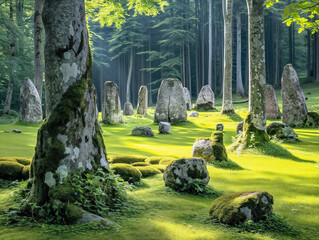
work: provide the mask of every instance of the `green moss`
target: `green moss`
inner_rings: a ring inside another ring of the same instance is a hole
[[[95,121],[95,135],[93,137],[93,142],[94,146],[98,149],[103,149],[105,156],[107,159],[107,155],[105,146],[102,134],[102,132],[99,125],[97,118]],[[99,151],[99,153],[95,155],[95,162],[97,165],[100,161],[102,157],[101,153]],[[95,166],[94,166],[95,168],[97,167]]]
[[[165,171],[166,167],[167,166],[156,165],[152,165],[152,167],[157,169],[163,173]]]
[[[150,157],[145,160],[145,162],[147,162],[153,165],[155,164],[156,165],[167,165],[171,163],[173,161],[177,159],[172,157],[166,157],[156,156],[154,157]]]
[[[138,156],[122,155],[119,155],[111,157],[110,162],[115,163],[122,163],[131,164],[135,162],[144,162],[147,157],[143,156]]]
[[[24,166],[23,170],[22,168],[22,173],[23,179],[27,179],[30,178],[30,165],[26,165],[28,166]]]
[[[165,157],[161,159],[159,163],[159,165],[168,165],[177,159],[175,158],[169,157]]]
[[[243,138],[243,144],[245,148],[250,147],[260,146],[265,143],[270,141],[269,137],[265,131],[257,129],[251,121],[251,114],[248,114],[248,115],[244,121],[243,130],[244,133]]]
[[[307,121],[306,125],[307,124],[310,127],[319,127],[319,114],[316,112],[308,112]]]
[[[31,159],[20,157],[1,157],[0,159],[0,163],[2,161],[17,162],[18,163],[26,166],[31,164]]]
[[[213,133],[212,132],[211,141],[212,139],[212,144],[218,143],[223,144],[224,144],[223,139],[223,132],[221,131],[217,131]]]
[[[67,220],[69,224],[71,224],[75,223],[80,219],[82,218],[84,211],[83,209],[73,204],[68,204],[66,207],[65,211]]]
[[[136,162],[131,164],[133,165],[131,166],[136,166],[134,167],[141,166],[151,166],[151,164],[147,162]]]
[[[163,173],[159,170],[153,167],[147,166],[138,166],[136,167],[141,173],[143,178],[149,177],[152,176]]]
[[[0,177],[1,179],[10,180],[16,180],[23,179],[22,171],[24,167],[24,165],[18,163],[13,161],[0,161]]]
[[[123,180],[133,183],[140,181],[142,176],[141,172],[136,168],[128,164],[120,163],[118,164],[112,164],[111,166],[111,170],[113,170],[115,174],[116,174],[120,175],[123,179]]]
[[[74,203],[76,199],[75,198],[74,188],[71,185],[71,184],[64,182],[65,183],[56,185],[49,190],[48,194],[50,198],[51,202],[53,200],[60,200],[61,202],[70,203]]]

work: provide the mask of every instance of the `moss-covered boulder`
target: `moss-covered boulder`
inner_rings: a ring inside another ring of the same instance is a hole
[[[201,158],[191,158],[187,159],[183,158],[175,161],[170,164],[166,168],[164,172],[164,176],[165,186],[169,187],[177,191],[194,192],[195,184],[200,182],[203,187],[208,184],[210,177],[207,169],[206,162]]]
[[[316,112],[308,112],[307,118],[307,122],[309,127],[319,127],[319,114]]]
[[[267,134],[272,138],[276,138],[282,140],[291,140],[299,136],[294,132],[294,131],[288,124],[276,122],[273,122],[267,126]]]
[[[174,161],[176,160],[176,158],[170,157],[165,157],[161,159],[159,163],[159,165],[168,165]]]
[[[120,164],[112,164],[111,166],[111,170],[113,170],[115,174],[116,174],[120,175],[123,179],[123,180],[133,183],[140,181],[142,176],[141,172],[135,167],[131,165],[122,163],[118,163]]]
[[[212,202],[209,213],[212,217],[218,220],[223,223],[231,225],[235,225],[243,222],[251,220],[257,222],[264,219],[266,215],[272,214],[273,197],[268,193],[264,191],[262,192],[256,191],[254,192],[242,192],[224,195],[218,198]]]
[[[165,171],[166,167],[167,166],[157,165],[152,165],[152,167],[157,169],[161,172],[163,173]]]
[[[153,167],[149,166],[137,166],[136,168],[141,172],[142,176],[142,178],[144,178],[152,176],[163,173],[159,170]]]
[[[0,177],[1,179],[10,180],[17,180],[24,179],[22,173],[24,166],[24,165],[14,161],[0,161]]]
[[[211,138],[201,138],[196,140],[193,146],[192,151],[192,156],[195,157],[200,157],[207,161],[207,162],[222,161],[227,161],[228,159],[226,149],[223,143],[223,132],[219,131],[217,131],[213,133]]]
[[[147,157],[143,156],[138,156],[122,155],[118,155],[114,156],[110,158],[110,162],[115,164],[116,163],[122,163],[131,164],[137,162],[144,162]]]
[[[131,164],[133,165],[132,166],[136,167],[139,166],[151,166],[151,164],[147,162],[136,162]]]

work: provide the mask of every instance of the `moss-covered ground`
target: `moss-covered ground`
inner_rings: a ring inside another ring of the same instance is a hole
[[[248,239],[319,239],[319,129],[303,128],[295,130],[302,142],[268,145],[263,149],[263,153],[251,150],[245,152],[240,155],[228,152],[229,158],[240,166],[243,170],[220,168],[209,165],[210,178],[210,185],[219,192],[230,193],[241,191],[266,191],[274,196],[274,211],[277,215],[286,219],[289,224],[299,231],[299,235],[292,236],[284,232],[268,232],[258,233],[240,232],[235,228],[231,228],[221,224],[207,221],[209,206],[216,196],[198,196],[176,193],[165,188],[161,175],[156,176],[143,180],[148,187],[143,187],[129,193],[146,207],[139,207],[139,213],[119,217],[118,222],[121,227],[115,230],[106,231],[102,230],[90,230],[82,231],[72,230],[68,227],[51,227],[45,226],[31,227],[18,227],[0,226],[0,239],[79,239],[153,240],[157,239],[170,240]],[[126,124],[112,126],[102,125],[103,135],[109,156],[119,155],[143,155],[147,156],[190,157],[193,143],[197,137],[210,137],[218,123],[224,123],[224,142],[226,147],[230,146],[235,135],[237,123],[242,120],[247,112],[248,103],[234,105],[236,114],[230,116],[222,115],[218,112],[200,112],[199,118],[191,118],[185,123],[173,125],[171,129],[171,134],[165,135],[157,134],[157,126],[153,122],[154,107],[150,109],[146,118],[125,117]],[[36,136],[39,125],[31,124],[11,123],[3,120],[0,126],[0,156],[32,157],[36,141]],[[319,86],[309,85],[304,88],[309,110],[319,112]],[[130,136],[133,126],[151,126],[155,134],[154,138]],[[0,187],[0,212],[9,208],[12,204],[9,196],[13,190]],[[19,134],[2,132],[14,129],[20,129],[23,133]],[[221,111],[221,100],[217,99],[216,107]],[[280,91],[277,97],[280,103]],[[234,98],[239,101],[239,96]]]

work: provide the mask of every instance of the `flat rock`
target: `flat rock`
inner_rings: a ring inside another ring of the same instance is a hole
[[[139,127],[134,127],[132,130],[132,135],[137,136],[149,136],[153,137],[154,135],[154,134],[151,128],[149,127],[141,126],[137,126]]]
[[[159,133],[168,134],[170,133],[171,124],[167,122],[160,122],[159,125]]]

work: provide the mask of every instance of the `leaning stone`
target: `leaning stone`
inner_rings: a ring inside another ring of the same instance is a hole
[[[265,94],[266,102],[265,100],[266,105],[265,107],[266,113],[266,117],[272,119],[277,119],[281,118],[281,114],[276,96],[274,88],[270,85],[267,84],[265,90]]]
[[[154,118],[154,122],[182,122],[187,120],[187,113],[186,104],[184,96],[184,91],[181,82],[177,79],[173,78],[163,79],[158,94],[156,108]]]
[[[199,115],[199,113],[195,111],[191,112],[190,112],[188,116],[189,117],[198,117]]]
[[[134,112],[132,104],[129,102],[127,102],[124,104],[123,115],[128,116],[134,115]]]
[[[271,137],[273,138],[274,137],[278,139],[284,139],[282,140],[289,139],[293,139],[299,136],[294,132],[294,131],[288,124],[276,122],[273,122],[267,126],[267,134]]]
[[[244,121],[240,121],[242,122],[239,122],[236,129],[236,133],[237,135],[241,132],[243,132],[243,127]]]
[[[220,131],[223,132],[224,126],[223,124],[217,124],[216,127],[216,131]]]
[[[306,101],[302,90],[300,86],[298,76],[296,72],[291,64],[287,64],[284,68],[281,81],[282,85],[282,89],[281,93],[282,97],[282,114],[283,118],[282,121],[292,127],[297,127],[304,126],[306,122],[308,110],[307,111]]]
[[[231,225],[235,225],[241,223],[249,221],[257,222],[265,219],[267,215],[269,215],[273,213],[272,207],[273,203],[273,196],[268,193],[264,191],[260,192],[256,191],[254,192],[243,192],[223,195],[212,202],[209,213],[212,217],[223,223]]]
[[[21,84],[20,93],[20,100],[19,98],[20,104],[19,117],[20,121],[24,122],[37,123],[41,122],[42,118],[42,109],[41,100],[39,96],[38,92],[32,81],[28,78],[25,78],[22,85]]]
[[[201,182],[203,186],[208,184],[210,177],[207,168],[206,163],[203,159],[199,158],[191,158],[187,159],[183,158],[172,162],[172,163],[167,166],[164,172],[164,176],[165,186],[169,187],[177,191],[181,191],[192,192],[194,187],[193,182]]]
[[[204,111],[214,110],[215,108],[215,102],[214,93],[209,86],[210,85],[206,85],[204,86],[203,86],[200,92],[196,101],[196,104],[194,108],[198,110],[206,110]]]
[[[185,87],[184,88],[184,97],[186,102],[186,106],[187,110],[191,111],[192,110],[191,99],[190,93],[188,89]]]
[[[121,111],[121,105],[119,95],[119,89],[115,82],[109,81],[108,81],[104,83],[104,90],[103,94],[104,94],[103,98],[102,115],[102,119],[103,123],[110,124],[114,124],[123,123],[124,121]]]
[[[310,128],[311,127],[319,127],[319,114],[316,112],[309,112],[308,111],[307,122]]]
[[[135,136],[149,136],[153,137],[154,135],[154,134],[151,128],[149,127],[141,126],[137,126],[139,127],[134,127],[132,130],[132,135]]]
[[[169,134],[170,132],[171,124],[167,122],[160,122],[159,125],[159,133]]]
[[[147,87],[148,86],[142,85],[139,90],[138,96],[137,113],[143,116],[145,116],[147,114],[148,104],[148,92]]]

